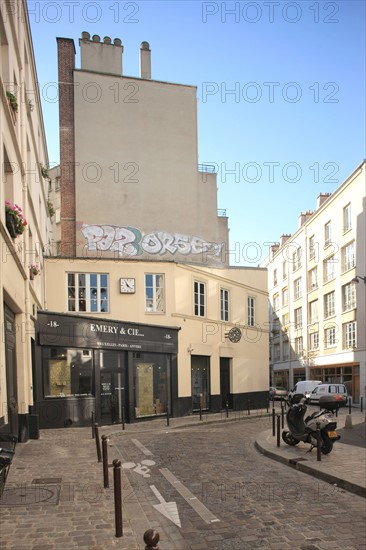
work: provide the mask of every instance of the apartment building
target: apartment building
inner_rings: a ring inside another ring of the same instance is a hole
[[[1,259],[0,268],[1,314],[0,381],[0,431],[9,432],[19,435],[22,441],[36,432],[32,426],[33,388],[32,371],[34,367],[35,331],[36,310],[44,308],[45,292],[45,275],[43,251],[47,245],[51,226],[49,205],[47,172],[48,158],[32,42],[25,0],[19,0],[14,10],[15,2],[1,1],[0,6],[0,163],[1,170],[0,191],[0,241]]]
[[[216,174],[198,164],[196,87],[153,80],[151,76],[151,51],[147,41],[140,45],[140,77],[123,75],[123,47],[119,39],[103,38],[83,32],[80,40],[81,68],[75,68],[75,48],[73,40],[58,37],[61,163],[52,171],[53,239],[46,262],[47,288],[47,312],[39,312],[37,326],[38,339],[34,390],[41,427],[81,426],[89,423],[92,410],[98,422],[134,421],[159,415],[187,415],[201,410],[215,412],[227,407],[238,409],[265,406],[268,395],[268,377],[267,272],[259,268],[233,268],[228,266],[228,218],[218,214]]]
[[[272,383],[292,388],[299,379],[318,379],[324,382],[344,382],[355,403],[359,402],[361,396],[365,396],[366,378],[366,332],[365,328],[366,280],[366,217],[365,213],[366,193],[365,165],[363,161],[339,188],[332,194],[323,193],[318,196],[316,210],[300,213],[298,229],[294,235],[282,235],[280,242],[272,246],[271,255],[268,264],[268,276],[271,326],[270,357]]]

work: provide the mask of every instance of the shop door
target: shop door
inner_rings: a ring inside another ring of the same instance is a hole
[[[18,436],[18,414],[17,391],[17,375],[16,352],[15,323],[15,317],[12,311],[4,304],[5,324],[5,350],[6,354],[5,358],[6,364],[6,378],[7,400],[7,407],[9,428],[9,432],[17,436]]]
[[[210,358],[205,356],[191,356],[191,380],[192,402],[192,411],[204,410],[208,410],[210,406],[210,389],[209,391],[210,383],[209,379],[210,363]]]
[[[122,414],[126,423],[128,420],[128,404],[127,400],[128,398],[126,370],[127,366],[127,355],[125,352],[105,351],[100,351],[99,359],[100,375],[100,419],[101,423],[105,424],[122,423]]]
[[[230,358],[220,358],[220,384],[221,404],[221,408],[224,409],[228,406],[228,408],[232,409],[232,396],[230,393]]]

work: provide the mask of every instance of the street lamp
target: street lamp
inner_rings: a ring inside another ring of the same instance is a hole
[[[357,283],[359,283],[359,279],[363,280],[366,285],[366,276],[364,277],[356,275],[352,280],[351,282],[359,284]]]

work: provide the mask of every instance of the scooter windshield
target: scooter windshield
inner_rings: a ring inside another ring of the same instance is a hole
[[[288,427],[291,433],[295,436],[302,436],[305,432],[306,427],[304,421],[304,416],[306,411],[306,407],[302,405],[295,405],[290,408],[287,414],[287,421]]]

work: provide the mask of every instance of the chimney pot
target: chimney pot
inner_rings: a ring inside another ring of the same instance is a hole
[[[100,41],[100,36],[98,35],[93,35],[92,40],[95,42],[99,43]]]
[[[151,79],[151,53],[150,46],[148,42],[145,41],[141,43],[140,50],[140,77],[144,79]]]
[[[81,33],[83,34],[81,35],[83,40],[90,40],[90,33],[89,33],[85,31]]]
[[[111,38],[107,36],[106,35],[103,40],[105,44],[111,44]]]

